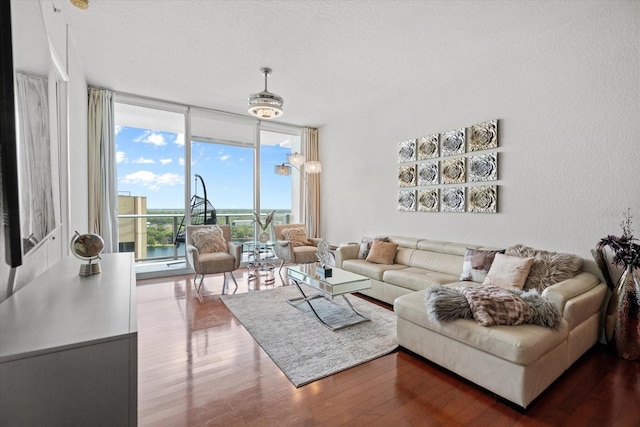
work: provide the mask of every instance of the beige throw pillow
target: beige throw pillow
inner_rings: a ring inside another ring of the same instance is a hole
[[[384,264],[389,265],[393,264],[398,244],[376,240],[372,244],[368,255],[366,261],[379,264]]]
[[[503,288],[516,287],[514,288],[522,289],[534,260],[534,258],[527,258],[515,257],[497,253],[484,281],[482,286],[495,286]]]
[[[191,240],[193,245],[202,253],[227,252],[227,245],[221,228],[217,226],[213,226],[208,228],[197,229],[191,233]]]
[[[369,237],[363,237],[361,241],[357,258],[360,259],[366,259],[370,251],[373,241],[376,240],[387,242],[389,241],[389,237],[377,237],[373,238]]]
[[[282,230],[282,234],[285,239],[286,240],[291,242],[292,247],[307,246],[312,245],[308,238],[305,228],[287,228]]]
[[[575,276],[581,270],[583,262],[583,258],[570,254],[546,251],[537,249],[522,245],[516,245],[506,249],[506,254],[511,256],[528,257],[535,258],[524,285],[524,290],[535,289],[541,292],[547,287]]]

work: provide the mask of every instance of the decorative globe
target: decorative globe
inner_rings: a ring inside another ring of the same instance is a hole
[[[71,252],[78,258],[85,261],[92,261],[100,258],[100,254],[104,248],[104,242],[101,236],[92,233],[82,234],[76,233],[71,240]]]

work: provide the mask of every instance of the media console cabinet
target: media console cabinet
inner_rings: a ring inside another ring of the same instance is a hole
[[[102,273],[87,277],[79,276],[81,261],[71,256],[63,259],[0,304],[0,426],[24,425],[73,426],[135,426],[137,422],[137,349],[136,286],[133,254],[104,254],[101,261]]]

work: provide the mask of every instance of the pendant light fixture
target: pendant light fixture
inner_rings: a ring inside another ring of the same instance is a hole
[[[71,3],[78,8],[81,9],[85,10],[88,9],[89,5],[89,0],[70,0]]]
[[[268,76],[273,71],[269,68],[261,68],[261,71],[264,76],[265,82],[265,86],[263,91],[249,96],[249,105],[248,112],[261,119],[272,119],[277,118],[283,115],[283,98],[276,94],[272,93],[267,90],[267,80]]]

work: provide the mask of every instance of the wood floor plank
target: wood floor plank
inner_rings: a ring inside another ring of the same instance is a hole
[[[201,298],[197,296],[190,276],[139,281],[137,289],[138,327],[138,420],[140,426],[392,426],[591,426],[640,426],[640,363],[625,361],[613,356],[604,345],[595,346],[524,411],[483,389],[409,352],[401,350],[299,388],[294,387],[285,376],[221,301],[222,275],[205,277]],[[239,286],[228,291],[237,293],[250,292],[284,285],[276,274],[276,285],[247,285],[246,269],[236,272]],[[381,307],[392,308],[382,302]]]

